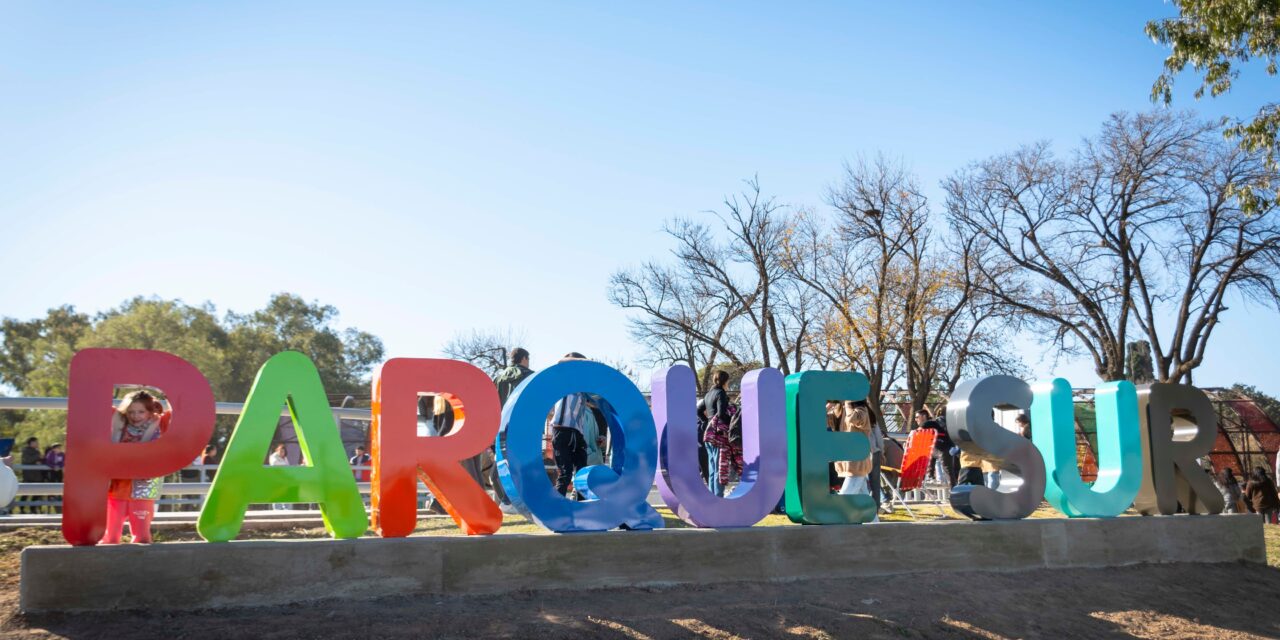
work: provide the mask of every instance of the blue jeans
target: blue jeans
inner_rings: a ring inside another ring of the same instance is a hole
[[[720,449],[709,443],[703,443],[707,452],[708,486],[712,493],[718,497],[724,497],[724,487],[719,480],[719,471]]]
[[[1001,471],[984,472],[984,482],[986,487],[993,490],[998,490],[1000,483],[1001,475]]]

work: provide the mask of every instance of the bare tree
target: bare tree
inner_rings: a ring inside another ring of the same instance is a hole
[[[617,271],[611,279],[610,299],[616,306],[641,312],[631,319],[631,336],[650,350],[652,363],[675,360],[689,364],[696,371],[704,371],[703,387],[714,363],[723,359],[736,366],[755,361],[788,372],[803,365],[805,354],[800,348],[815,321],[806,303],[808,292],[794,283],[782,263],[781,250],[790,226],[790,215],[771,198],[763,196],[757,179],[750,179],[742,192],[725,198],[723,212],[712,212],[718,224],[711,225],[683,217],[669,221],[663,229],[675,242],[673,266],[649,262],[636,269]]]
[[[629,319],[631,336],[649,352],[644,363],[653,366],[679,361],[697,371],[721,355],[736,363],[741,361],[727,343],[728,327],[742,314],[730,298],[702,289],[692,277],[673,268],[647,262],[639,269],[617,272],[611,277],[610,301],[621,308],[637,310],[640,314]]]
[[[1055,158],[1045,142],[972,165],[946,181],[948,217],[961,236],[974,239],[978,291],[1040,331],[1044,341],[1062,352],[1088,354],[1103,381],[1125,377],[1125,349],[1131,331],[1138,331],[1150,341],[1156,356],[1156,377],[1161,381],[1188,381],[1223,310],[1226,295],[1234,291],[1273,303],[1280,301],[1275,289],[1278,243],[1272,208],[1246,217],[1230,194],[1234,188],[1265,179],[1265,167],[1258,157],[1224,147],[1216,126],[1188,115],[1161,111],[1137,115],[1117,114],[1067,162]]]
[[[1135,255],[1136,321],[1151,343],[1158,380],[1191,383],[1193,370],[1202,363],[1208,343],[1222,313],[1227,310],[1226,299],[1233,292],[1254,301],[1280,308],[1276,279],[1280,265],[1280,227],[1277,220],[1277,203],[1264,187],[1277,178],[1260,153],[1250,153],[1215,136],[1203,136],[1194,152],[1179,169],[1180,196],[1159,226],[1159,241],[1146,240],[1129,250]],[[1264,194],[1265,198],[1249,200],[1249,212],[1235,194]],[[1165,277],[1152,276],[1149,267],[1158,266]],[[1160,257],[1159,262],[1139,259],[1146,253]],[[1163,322],[1174,309],[1172,324]]]
[[[972,240],[949,238],[955,246],[939,251],[909,252],[911,278],[907,296],[915,300],[903,308],[908,315],[909,328],[901,345],[906,366],[906,390],[914,411],[924,407],[934,395],[949,396],[962,379],[991,374],[1019,374],[1023,369],[1021,360],[1009,347],[1007,337],[1015,322],[1001,306],[993,303],[978,287]]]
[[[976,295],[968,265],[968,245],[961,243],[962,251],[952,251],[934,244],[930,206],[910,172],[900,163],[881,157],[846,165],[844,180],[827,195],[835,214],[829,221],[811,213],[804,215],[789,240],[787,265],[794,277],[814,292],[826,309],[820,338],[808,341],[816,361],[864,372],[872,386],[869,402],[880,403],[880,391],[898,382],[905,384],[913,410],[922,407],[931,395],[953,378],[983,363],[1004,368],[1009,358],[990,351],[982,343],[991,337],[992,322],[1000,317],[985,307],[980,311],[973,304]]]
[[[810,344],[834,352],[837,364],[864,372],[870,383],[869,402],[878,407],[881,391],[898,378],[902,352],[898,349],[900,336],[909,329],[903,304],[907,304],[903,263],[925,222],[927,202],[904,167],[879,157],[873,162],[862,161],[845,167],[844,181],[829,191],[827,199],[835,213],[830,223],[812,213],[804,216],[789,242],[787,266],[794,277],[814,291],[828,309],[822,326],[824,339]]]
[[[507,364],[508,355],[512,349],[522,346],[528,338],[524,329],[518,330],[508,327],[504,329],[480,330],[473,330],[456,333],[442,348],[442,352],[449,358],[465,361],[475,365],[486,372],[493,379]]]

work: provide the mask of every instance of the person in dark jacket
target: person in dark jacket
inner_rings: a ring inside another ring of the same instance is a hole
[[[498,373],[494,380],[499,394],[500,405],[505,405],[512,392],[527,378],[535,372],[529,368],[529,352],[523,348],[518,347],[511,350],[509,357],[509,366]]]
[[[26,445],[21,451],[20,464],[26,467],[44,464],[43,457],[38,438],[34,437],[28,438]],[[25,468],[21,472],[21,481],[25,483],[38,483],[46,481],[46,470]],[[18,500],[19,504],[15,506],[14,513],[37,512],[35,507],[24,507],[20,503],[33,501],[39,498],[32,496],[20,496]]]
[[[509,352],[509,366],[498,373],[494,380],[499,395],[500,407],[505,405],[508,399],[517,387],[526,379],[535,372],[528,367],[530,355],[528,351],[521,347],[516,347]],[[497,466],[495,462],[488,465],[487,470],[488,482],[494,491],[494,497],[504,512],[515,512],[501,484]],[[490,453],[488,457],[494,459],[494,454]]]
[[[722,429],[727,432],[730,427],[731,417],[729,410],[730,401],[726,388],[730,376],[728,372],[723,370],[718,370],[714,373],[713,382],[713,388],[707,392],[703,400],[705,410],[709,420],[708,431],[714,429]],[[724,497],[724,487],[720,481],[720,477],[717,471],[720,465],[720,448],[709,442],[704,444],[707,454],[708,486],[714,495]]]
[[[44,456],[40,448],[39,441],[37,437],[30,437],[27,441],[25,446],[21,452],[21,464],[25,467],[40,465],[44,464],[43,460]],[[37,483],[46,481],[46,470],[40,469],[24,468],[22,472],[22,482],[33,482]]]
[[[1265,523],[1278,524],[1277,516],[1280,511],[1280,498],[1277,494],[1276,487],[1263,467],[1259,466],[1253,470],[1244,492],[1244,496],[1251,510],[1262,515]]]
[[[957,457],[951,453],[955,446],[949,436],[947,429],[939,419],[935,418],[927,407],[923,407],[914,414],[916,428],[932,429],[938,434],[935,441],[933,454],[934,466],[933,473],[935,480],[948,486],[954,486],[958,480],[959,466]]]

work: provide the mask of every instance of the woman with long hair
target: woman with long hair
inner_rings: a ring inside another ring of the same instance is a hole
[[[1264,523],[1277,524],[1277,516],[1280,511],[1280,500],[1275,485],[1262,466],[1256,466],[1251,474],[1243,495],[1250,504],[1251,510],[1262,515]]]
[[[872,459],[870,455],[860,460],[850,461],[835,461],[834,465],[836,473],[843,481],[838,493],[842,495],[871,495],[868,477],[872,470]],[[870,442],[873,431],[870,412],[866,405],[853,402],[844,402],[828,409],[829,418],[835,418],[835,427],[841,432],[858,432],[864,434]]]
[[[1224,499],[1226,513],[1242,513],[1246,511],[1244,507],[1242,489],[1232,469],[1228,468],[1224,468],[1219,475],[1219,482]]]

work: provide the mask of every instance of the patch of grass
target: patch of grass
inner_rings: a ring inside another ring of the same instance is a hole
[[[1280,569],[1280,526],[1272,525],[1264,525],[1264,537],[1266,546],[1267,560],[1267,564],[1271,567]]]

